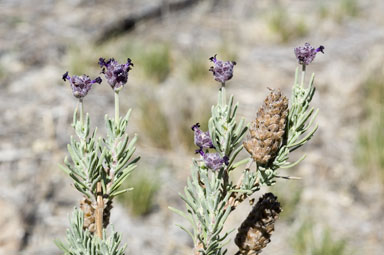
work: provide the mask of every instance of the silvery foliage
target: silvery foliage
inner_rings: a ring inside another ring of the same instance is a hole
[[[170,209],[188,220],[193,228],[192,232],[183,226],[179,226],[188,233],[193,239],[195,246],[202,254],[209,255],[218,255],[226,253],[223,242],[230,232],[223,232],[223,227],[226,220],[232,210],[229,201],[232,195],[232,191],[235,186],[229,178],[229,174],[239,166],[247,162],[248,159],[236,161],[236,157],[242,149],[242,140],[247,130],[243,119],[238,123],[236,120],[236,113],[238,106],[233,104],[233,96],[231,96],[228,103],[226,101],[225,89],[223,86],[219,92],[217,105],[212,107],[212,116],[209,121],[209,133],[216,150],[222,157],[227,156],[229,164],[223,166],[219,171],[213,171],[209,169],[198,159],[194,159],[191,171],[191,176],[188,180],[183,194],[180,194],[181,198],[185,201],[187,209],[186,213],[174,208]]]
[[[71,137],[70,142],[67,147],[71,158],[70,162],[66,156],[64,162],[66,166],[60,165],[61,169],[69,175],[73,179],[75,188],[90,199],[96,199],[97,195],[96,188],[97,183],[101,181],[104,196],[110,199],[130,189],[118,190],[129,175],[136,167],[136,162],[140,159],[138,157],[130,161],[135,150],[136,136],[129,142],[129,135],[125,134],[131,111],[130,109],[127,114],[117,122],[105,116],[105,120],[107,129],[107,139],[96,138],[96,128],[90,136],[90,121],[88,113],[84,122],[78,119],[76,110],[73,117],[73,126],[78,139]]]
[[[60,165],[61,169],[73,179],[75,188],[89,198],[95,204],[98,195],[96,188],[98,182],[101,183],[103,198],[107,200],[111,200],[116,196],[130,190],[131,189],[119,189],[123,183],[135,168],[139,157],[132,159],[133,154],[136,150],[135,145],[137,138],[136,134],[130,141],[126,131],[131,112],[130,109],[123,118],[111,119],[106,115],[105,119],[107,131],[107,138],[96,138],[96,129],[90,136],[90,119],[87,113],[83,123],[82,108],[80,106],[80,118],[78,118],[78,109],[75,110],[72,124],[78,139],[71,137],[70,142],[67,147],[71,160],[66,157],[64,161],[65,166]],[[71,230],[66,234],[70,246],[61,245],[64,251],[72,251],[73,240],[77,240],[81,231],[85,231],[82,237],[89,238],[84,249],[89,250],[85,253],[65,253],[68,254],[109,254],[113,255],[123,254],[123,252],[107,253],[100,252],[109,247],[106,242],[111,242],[117,238],[116,232],[107,241],[92,241],[91,236],[88,232],[79,227],[79,222],[83,223],[83,214],[76,213],[72,216],[77,219],[71,221]],[[115,250],[116,246],[110,246]],[[74,221],[77,225],[73,226]]]
[[[274,160],[271,165],[265,168],[258,165],[258,177],[261,184],[264,184],[269,186],[274,184],[277,173],[277,169],[282,168],[290,168],[301,162],[306,156],[306,154],[293,163],[289,162],[289,153],[301,147],[310,140],[318,128],[318,125],[314,123],[319,110],[310,105],[315,92],[314,81],[315,76],[313,73],[310,79],[308,87],[304,88],[304,80],[305,72],[302,71],[301,81],[299,84],[299,68],[297,68],[295,74],[295,81],[292,90],[289,111],[286,128],[285,138]]]
[[[124,255],[124,252],[127,246],[120,246],[121,242],[121,235],[113,230],[110,231],[108,238],[105,229],[103,232],[103,240],[99,239],[96,235],[91,234],[88,230],[83,230],[84,222],[84,216],[82,211],[78,209],[75,209],[71,216],[70,221],[70,227],[67,231],[67,243],[56,242],[57,246],[64,252],[64,255]]]
[[[312,126],[318,111],[309,105],[315,92],[313,74],[307,88],[303,87],[304,73],[303,71],[301,83],[298,82],[299,71],[297,68],[290,104],[285,136],[277,155],[271,164],[267,167],[256,166],[256,171],[251,169],[252,159],[247,158],[236,162],[236,157],[243,148],[242,140],[247,130],[243,119],[236,123],[236,112],[238,105],[233,106],[233,95],[226,103],[225,87],[220,89],[218,99],[218,104],[212,107],[212,115],[209,121],[208,126],[213,145],[222,156],[229,156],[229,164],[218,171],[212,171],[208,169],[199,160],[194,159],[191,171],[191,175],[184,190],[184,194],[179,194],[186,204],[187,212],[170,207],[171,210],[188,220],[192,227],[192,231],[183,226],[178,225],[192,237],[196,251],[203,255],[224,255],[227,250],[223,248],[227,242],[225,240],[231,231],[223,233],[223,227],[229,215],[236,207],[236,201],[240,202],[260,189],[260,185],[272,185],[275,181],[278,168],[290,168],[303,160],[305,155],[293,163],[288,162],[289,153],[297,149],[309,141],[317,129],[317,125]],[[242,178],[236,186],[229,177],[234,170],[245,163],[249,164],[242,172]]]

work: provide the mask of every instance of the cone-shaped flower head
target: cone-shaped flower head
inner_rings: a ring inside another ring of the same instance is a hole
[[[285,130],[287,115],[288,117],[288,99],[282,95],[280,90],[271,90],[270,94],[266,98],[263,105],[259,109],[255,120],[251,124],[249,129],[250,135],[244,142],[244,147],[258,164],[263,165],[267,164],[270,160],[274,158],[280,147]]]
[[[200,149],[214,148],[211,138],[208,131],[204,132],[199,129],[200,125],[201,124],[197,123],[191,127],[194,132],[194,142]]]
[[[127,59],[127,63],[123,64],[120,64],[112,58],[107,61],[106,62],[104,58],[100,58],[98,64],[99,62],[100,67],[102,67],[102,71],[111,87],[116,91],[118,91],[127,83],[128,79],[128,72],[132,69],[133,65],[133,64],[130,58]]]
[[[84,98],[87,94],[91,88],[94,83],[99,83],[99,85],[102,81],[100,77],[95,78],[97,79],[91,80],[86,74],[79,76],[73,75],[71,78],[68,74],[68,72],[64,73],[66,74],[63,74],[62,78],[65,82],[67,79],[70,83],[72,89],[73,95],[77,98]]]
[[[218,170],[225,165],[228,165],[228,158],[227,156],[221,157],[222,156],[218,153],[206,153],[202,150],[199,150],[200,155],[202,156],[205,164],[208,168],[215,171]]]
[[[236,66],[236,62],[232,61],[226,61],[226,62],[219,60],[216,59],[216,55],[215,55],[209,59],[214,63],[214,66],[210,67],[209,71],[211,71],[213,73],[215,80],[221,83],[224,83],[229,80],[233,77],[233,69],[235,64]]]
[[[296,57],[301,65],[308,65],[313,61],[315,57],[318,52],[322,52],[324,55],[324,46],[320,46],[316,49],[312,47],[309,43],[305,43],[305,45],[303,46],[298,47],[294,49],[294,54],[295,52]]]
[[[260,254],[262,249],[266,247],[270,240],[271,235],[274,230],[275,221],[277,220],[281,211],[280,203],[277,201],[277,197],[270,193],[265,193],[259,200],[240,227],[236,236],[235,241],[236,244],[239,248],[239,252],[235,254],[248,255],[253,255]]]

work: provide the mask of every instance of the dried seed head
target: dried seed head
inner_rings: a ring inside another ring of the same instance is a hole
[[[277,201],[277,197],[271,193],[267,193],[262,196],[249,214],[245,221],[241,225],[236,236],[235,241],[236,244],[239,248],[239,252],[236,254],[249,255],[255,255],[260,253],[262,249],[266,247],[270,240],[271,235],[274,230],[274,225],[281,211],[280,203]]]
[[[109,199],[109,200],[104,199],[104,203],[105,207],[103,211],[103,227],[106,228],[109,224],[110,219],[111,211],[113,207],[113,201]]]
[[[88,229],[91,233],[94,233],[96,231],[95,214],[95,208],[92,204],[92,201],[88,198],[84,196],[82,200],[80,202],[80,209],[83,211],[84,215],[84,223],[83,227],[84,229]]]
[[[267,164],[276,154],[280,147],[285,130],[287,115],[288,117],[288,99],[282,95],[280,90],[272,90],[264,101],[264,103],[260,108],[257,113],[256,119],[252,122],[249,129],[250,135],[244,142],[245,149],[250,153],[252,157],[258,164],[263,165]]]
[[[96,205],[93,205],[91,200],[88,198],[84,196],[82,200],[80,202],[80,209],[83,211],[84,215],[84,223],[83,228],[89,230],[93,234],[96,230],[95,215],[95,211]],[[110,200],[104,199],[104,203],[103,218],[103,227],[106,228],[109,224],[111,211],[113,207],[112,200]]]

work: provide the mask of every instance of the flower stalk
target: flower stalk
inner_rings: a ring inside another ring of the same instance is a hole
[[[76,189],[84,195],[80,203],[80,209],[75,208],[67,234],[67,244],[58,243],[59,247],[63,250],[65,255],[124,255],[125,246],[120,247],[121,238],[119,234],[113,230],[106,231],[109,224],[110,214],[113,207],[113,198],[132,189],[119,189],[136,167],[139,157],[131,159],[135,151],[136,135],[131,140],[126,132],[131,110],[121,119],[119,115],[119,93],[128,80],[128,72],[133,65],[130,59],[123,65],[118,64],[115,60],[111,59],[106,62],[100,58],[99,63],[103,68],[105,76],[115,95],[115,118],[111,119],[106,114],[105,119],[107,131],[107,137],[96,137],[96,129],[90,135],[90,119],[88,114],[84,115],[84,108],[83,101],[94,83],[102,83],[100,76],[92,81],[87,75],[77,76],[69,76],[67,71],[63,76],[64,81],[69,81],[74,96],[79,99],[73,118],[73,126],[78,139],[71,138],[71,142],[68,146],[68,151],[71,159],[64,158],[65,166],[61,166],[62,170],[72,178]]]
[[[79,104],[79,108],[80,122],[82,128],[83,126],[83,100],[81,97],[79,100],[78,106]]]
[[[115,106],[115,125],[118,126],[119,126],[120,117],[119,116],[119,92],[117,91],[114,92]]]

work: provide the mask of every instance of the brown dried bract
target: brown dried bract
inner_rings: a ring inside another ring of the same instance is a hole
[[[286,121],[288,114],[288,99],[282,95],[280,90],[271,90],[271,91],[258,111],[256,118],[251,124],[250,129],[249,127],[250,134],[243,144],[246,150],[250,153],[252,157],[258,164],[265,165],[275,156],[279,149],[285,132]]]
[[[274,230],[274,225],[281,211],[280,203],[277,201],[277,197],[271,193],[267,193],[262,196],[249,214],[245,221],[241,225],[236,236],[235,241],[236,245],[240,248],[237,254],[246,255],[255,255],[260,253],[262,249],[266,247],[270,240],[271,235]]]

